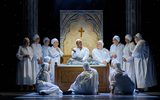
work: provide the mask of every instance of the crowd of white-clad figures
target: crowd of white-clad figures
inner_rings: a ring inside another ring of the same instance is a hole
[[[134,36],[129,35],[131,34],[126,34],[125,39],[125,45],[121,43],[119,35],[115,35],[112,39],[113,43],[108,50],[104,47],[104,43],[102,40],[98,40],[95,48],[92,50],[91,55],[92,60],[96,62],[96,64],[105,64],[103,65],[109,64],[110,66],[109,74],[110,92],[115,93],[122,93],[126,94],[131,93],[136,89],[140,89],[147,90],[147,88],[152,87],[157,85],[156,72],[155,73],[154,61],[153,61],[149,45],[148,45],[147,41],[145,41],[140,33],[138,33]],[[55,95],[63,94],[63,92],[55,83],[55,63],[60,64],[60,58],[64,56],[63,51],[59,47],[59,43],[58,39],[54,38],[50,40],[47,36],[43,38],[43,44],[40,44],[40,38],[38,34],[35,34],[32,39],[34,40],[32,44],[27,36],[23,40],[23,45],[20,45],[16,55],[19,60],[17,68],[17,84],[21,90],[24,90],[24,87],[29,90],[36,90],[40,94],[57,94]],[[100,82],[98,77],[98,73],[95,69],[91,68],[87,62],[89,58],[89,49],[83,46],[83,40],[79,39],[75,40],[76,47],[72,48],[70,61],[71,60],[73,64],[82,64],[84,71],[79,75],[77,77],[74,82],[68,90],[69,92],[72,91],[71,93],[86,94],[98,94],[98,85]],[[50,42],[52,46],[49,46]]]

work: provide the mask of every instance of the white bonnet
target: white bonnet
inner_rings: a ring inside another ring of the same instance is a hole
[[[121,68],[121,64],[120,63],[117,59],[113,59],[111,62],[111,64],[113,67],[113,69],[114,67],[116,71],[120,72],[124,72]]]
[[[130,41],[132,40],[132,36],[129,34],[128,34],[124,37]]]
[[[49,64],[44,62],[42,65],[41,65],[43,70],[48,71]]]
[[[48,56],[47,56],[45,57],[44,58],[44,62],[46,63],[50,63],[48,62],[52,59]]]
[[[46,37],[43,39],[43,43],[47,42],[45,41],[49,41],[51,40],[47,37]]]
[[[88,62],[84,62],[83,65],[84,70],[88,70],[86,71],[90,70],[90,66]]]
[[[116,35],[112,38],[118,41],[119,43],[120,41],[120,37],[117,35]]]
[[[58,39],[54,38],[51,40],[51,44],[54,44],[54,42],[58,42]]]
[[[103,45],[101,46],[104,46],[104,42],[101,40],[97,41]]]
[[[143,39],[141,34],[139,33],[138,32],[135,36],[140,39]]]
[[[76,39],[76,42],[81,41],[83,40],[80,39]]]
[[[111,65],[115,66],[117,63],[121,63],[116,59],[114,59],[111,61]]]
[[[33,40],[37,40],[35,39],[40,38],[38,34],[34,34],[33,39]]]

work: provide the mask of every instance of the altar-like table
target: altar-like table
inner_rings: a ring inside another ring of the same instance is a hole
[[[73,83],[78,75],[79,74],[83,71],[83,69],[82,65],[75,65],[59,64],[60,65],[55,64],[55,81],[58,86],[59,86],[62,91],[67,91],[72,83]],[[99,77],[99,92],[109,92],[109,83],[108,79],[109,71],[109,66],[107,65],[89,65],[93,68],[94,68],[98,71]]]

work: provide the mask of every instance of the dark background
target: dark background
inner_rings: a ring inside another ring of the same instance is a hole
[[[59,15],[59,9],[84,10],[103,10],[104,26],[104,40],[105,46],[108,50],[112,42],[112,37],[116,34],[120,36],[123,44],[124,42],[124,37],[126,33],[125,12],[125,0],[39,0],[38,7],[39,5],[38,18],[38,33],[41,38],[41,44],[43,36],[48,36],[50,39],[54,37],[59,39],[60,34]],[[16,91],[16,77],[17,61],[16,54],[18,47],[22,42],[24,36],[29,36],[26,32],[26,11],[24,7],[25,6],[24,1],[26,0],[2,0],[0,5],[1,9],[1,15],[0,22],[1,26],[0,35],[1,50],[0,71],[0,91]],[[158,14],[160,10],[160,0],[141,0],[141,28],[140,32],[141,32],[145,40],[149,42],[156,64],[155,66],[157,71],[158,86],[153,89],[153,91],[160,91],[159,80],[160,82],[160,73],[159,75],[160,68],[160,64],[159,60],[160,54],[160,44],[158,36],[160,32],[160,15]]]

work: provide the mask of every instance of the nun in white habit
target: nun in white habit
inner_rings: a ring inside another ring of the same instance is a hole
[[[36,77],[41,68],[42,58],[42,48],[40,43],[38,42],[40,42],[40,38],[38,34],[35,34],[33,37],[33,41],[34,41],[31,45],[31,46],[33,50],[33,54],[32,65],[32,69],[33,73],[34,83],[36,83]]]
[[[83,47],[83,44],[81,39],[77,39],[76,42],[76,46],[78,47],[73,48],[71,53],[72,55],[72,59],[75,59],[73,60],[78,61],[83,63],[83,62],[87,61],[87,60],[89,57],[89,49],[85,47]]]
[[[156,73],[154,64],[154,60],[153,60],[149,45],[148,44],[142,37],[143,36],[139,33],[137,33],[134,38],[134,39],[136,43],[136,45],[133,51],[132,55],[134,58],[135,72],[136,78],[137,88],[146,90],[149,86],[150,87],[157,85]]]
[[[58,47],[59,45],[59,41],[55,38],[54,37],[51,41],[51,44],[54,46],[50,47],[49,52],[49,56],[51,57],[52,61],[50,70],[51,82],[54,83],[55,77],[55,63],[60,64],[60,59],[63,55],[63,54],[62,50]]]
[[[128,75],[135,84],[135,71],[134,60],[132,56],[132,52],[135,46],[134,42],[132,42],[132,36],[129,34],[128,33],[125,37],[125,42],[126,42],[125,46],[123,50],[123,69]]]
[[[109,79],[110,87],[110,91],[112,94],[116,94],[129,95],[134,93],[135,86],[131,79],[127,76],[129,75],[125,73],[126,72],[122,70],[120,66],[121,66],[118,60],[117,59],[113,59],[115,60],[112,60],[110,70]]]
[[[49,47],[50,39],[47,37],[46,36],[43,40],[44,45],[43,43],[42,48],[42,58],[44,61],[44,57],[48,56],[49,55],[49,51],[50,45]]]
[[[86,95],[84,94],[96,95],[98,93],[98,89],[99,81],[98,74],[97,70],[96,70],[92,68],[91,69],[88,62],[84,62],[83,67],[84,71],[80,73],[77,77],[75,81],[70,87],[68,91],[71,91],[75,93],[76,94],[82,94]]]
[[[115,35],[112,40],[113,44],[111,45],[110,50],[111,59],[114,60],[112,59],[117,59],[120,63],[122,65],[123,61],[122,57],[123,55],[124,44],[120,43],[120,37],[116,35]],[[121,67],[122,67],[122,66],[121,66]]]
[[[32,76],[32,63],[31,63],[33,56],[33,51],[31,47],[30,46],[30,41],[28,37],[25,37],[23,41],[23,45],[21,46],[19,46],[18,53],[17,51],[16,57],[19,59],[17,71],[17,85],[21,85],[22,86],[21,89],[23,89],[23,85],[33,86],[32,85],[34,84],[33,81],[34,80]]]
[[[105,64],[105,65],[110,62],[110,54],[108,49],[104,48],[103,47],[104,44],[102,40],[99,40],[97,43],[97,48],[94,48],[92,51],[92,56],[93,60],[97,61],[99,64]]]
[[[62,95],[62,92],[58,86],[51,83],[50,79],[50,75],[48,71],[49,71],[50,67],[49,69],[50,66],[51,58],[47,56],[44,58],[44,63],[42,64],[42,68],[37,76],[36,83],[36,89],[39,94],[43,95],[47,94],[45,95],[50,95],[48,94],[53,95]]]

